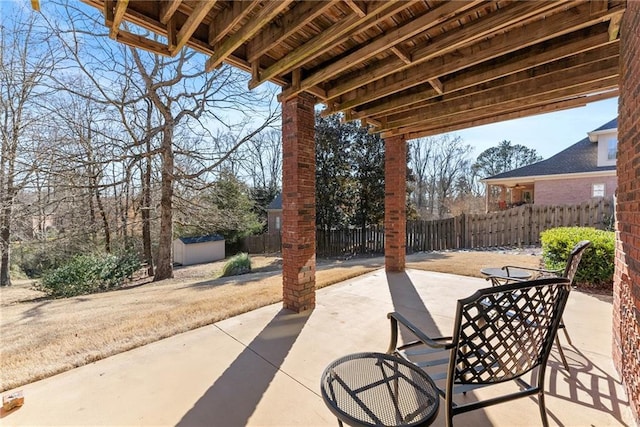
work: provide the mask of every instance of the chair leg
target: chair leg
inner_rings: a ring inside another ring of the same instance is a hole
[[[567,371],[569,370],[569,366],[566,359],[563,351],[557,334],[556,333],[555,342],[556,346],[559,352],[562,362],[564,366]]]
[[[540,412],[543,426],[547,427],[549,426],[548,419],[546,411],[544,395],[544,392],[541,388],[538,393],[539,407]]]
[[[567,341],[569,345],[573,345],[567,330],[565,325],[563,323],[563,325],[562,329],[565,335]]]

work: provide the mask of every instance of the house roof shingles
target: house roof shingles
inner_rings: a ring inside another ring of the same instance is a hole
[[[598,150],[598,144],[590,141],[587,137],[549,158],[536,163],[508,171],[486,178],[486,180],[535,176],[578,173],[592,172],[612,170],[616,170],[616,166],[597,166]],[[600,127],[593,132],[598,131],[617,128],[617,118]]]
[[[266,210],[282,210],[282,193],[279,193],[271,202],[267,207]]]

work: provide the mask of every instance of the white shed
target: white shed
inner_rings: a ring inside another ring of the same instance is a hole
[[[173,241],[173,246],[174,262],[183,265],[189,265],[210,262],[220,260],[225,258],[225,239],[220,235],[214,234],[205,236],[191,237],[182,237]]]

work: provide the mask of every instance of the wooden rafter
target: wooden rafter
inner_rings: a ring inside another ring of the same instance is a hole
[[[616,57],[619,53],[619,43],[613,43],[605,44],[568,57],[569,53],[580,52],[579,47],[594,46],[593,40],[577,39],[575,43],[562,45],[554,49],[550,49],[537,57],[537,64],[531,64],[533,56],[514,57],[519,61],[511,61],[505,64],[482,67],[478,70],[470,70],[459,74],[446,82],[450,98],[465,96],[464,89],[473,88],[485,83],[498,80],[500,85],[511,84],[515,81],[525,81],[543,72],[550,72],[568,69],[583,64],[597,62],[609,58]],[[354,118],[360,118],[392,113],[396,114],[408,109],[414,109],[439,95],[435,90],[425,90],[421,92],[402,94],[370,108],[364,107],[355,114]],[[600,34],[599,39],[606,40],[606,35]],[[548,67],[543,66],[550,62]]]
[[[210,71],[217,67],[231,54],[244,43],[257,33],[261,28],[272,20],[278,14],[288,7],[293,0],[278,0],[280,1],[269,2],[265,3],[264,7],[258,11],[251,21],[250,25],[245,25],[238,31],[233,34],[227,39],[221,43],[219,47],[216,46],[214,54],[207,60],[205,68]]]
[[[181,4],[182,0],[166,0],[161,2],[160,3],[160,14],[159,18],[160,22],[166,25],[173,16]]]
[[[329,105],[333,106],[336,112],[362,105],[424,83],[431,79],[462,70],[492,59],[505,55],[547,40],[598,24],[610,12],[605,12],[594,19],[587,4],[574,10],[567,10],[548,17],[542,21],[536,21],[528,25],[516,28],[510,31],[476,43],[459,50],[425,61],[419,60],[419,64],[408,67],[398,72],[393,72],[393,68],[389,68],[389,64],[383,64],[384,70],[379,70],[379,75],[386,76],[363,86],[362,81],[371,81],[372,78],[360,73],[352,78],[347,78],[337,83],[328,91]],[[530,37],[535,33],[538,37]],[[396,61],[395,68],[400,65]]]
[[[287,14],[275,22],[264,28],[249,44],[247,50],[247,57],[250,62],[255,62],[271,48],[279,43],[315,19],[340,0],[332,0],[330,1],[305,1],[297,3]]]
[[[306,43],[295,49],[282,59],[270,66],[262,72],[258,80],[252,80],[249,85],[250,88],[254,88],[273,77],[290,71],[305,62],[315,58],[332,47],[354,31],[372,26],[405,8],[412,3],[411,1],[401,2],[390,2],[383,2],[368,15],[362,18],[355,14],[349,16],[341,20]]]
[[[201,0],[196,3],[192,12],[186,21],[180,29],[176,36],[176,43],[171,50],[171,54],[174,55],[184,47],[209,11],[215,6],[217,0]]]
[[[344,0],[345,4],[346,4],[351,8],[354,13],[360,17],[363,17],[367,15],[366,7],[355,0]]]
[[[431,70],[429,66],[423,67],[423,63],[481,41],[488,35],[496,36],[492,31],[492,27],[487,23],[480,22],[466,26],[464,32],[465,36],[461,37],[457,32],[446,33],[441,37],[412,52],[412,64],[408,65],[394,57],[390,57],[367,69],[354,75],[343,78],[330,89],[328,95],[333,98],[361,87],[364,82],[374,82],[389,76],[397,75],[403,73],[423,75],[426,70]],[[495,14],[505,14],[509,21],[500,21],[498,16],[494,16],[490,22],[502,22],[502,26],[511,25],[530,16],[536,9],[539,3],[527,2],[523,3],[517,3],[499,11]],[[523,33],[516,41],[510,41],[511,51],[524,47],[537,41],[529,32],[522,31],[523,26],[510,31]],[[559,8],[558,3],[546,4],[542,6],[548,8]],[[473,58],[482,55],[486,57],[486,53],[473,51]],[[505,48],[495,47],[498,52],[506,52]],[[545,27],[537,21],[530,25]],[[553,20],[556,15],[552,15],[543,21]],[[430,74],[427,80],[439,76]],[[385,82],[381,82],[381,86],[388,86]],[[467,63],[472,62],[465,58]],[[568,16],[574,16],[574,12]],[[502,53],[496,53],[496,57]],[[553,21],[560,21],[558,18]],[[459,57],[457,62],[461,62]]]
[[[363,126],[373,126],[384,135],[402,135],[412,137],[571,107],[616,95],[619,67],[619,31],[627,0],[541,0],[534,2],[491,0],[484,1],[364,0],[235,1],[167,0],[160,2],[113,0],[82,0],[102,10],[111,36],[124,43],[164,55],[175,55],[185,45],[209,55],[207,70],[224,62],[252,73],[250,88],[269,80],[282,86],[281,101],[306,90],[328,106],[322,114],[343,111],[346,120],[360,119]],[[124,21],[167,38],[165,43],[120,29]]]
[[[484,91],[476,96],[471,92],[467,96],[430,104],[415,110],[410,114],[398,114],[387,117],[387,126],[381,130],[386,130],[409,126],[417,122],[433,120],[455,114],[461,111],[471,111],[494,107],[499,104],[511,102],[521,102],[523,98],[534,97],[539,100],[547,96],[554,97],[557,93],[573,87],[602,81],[611,78],[617,78],[619,70],[617,66],[618,62],[616,58],[596,63],[544,75],[507,86],[500,86]]]
[[[456,1],[443,3],[438,7],[429,11],[421,16],[411,20],[406,24],[399,27],[394,31],[386,33],[357,50],[342,58],[327,65],[302,81],[299,92],[316,85],[323,81],[330,79],[352,66],[363,62],[400,43],[449,20],[458,14],[472,8],[484,0],[464,1],[466,2]],[[291,90],[287,95],[296,94]]]
[[[109,34],[110,38],[115,39],[118,33],[120,25],[124,17],[125,13],[127,9],[128,1],[130,0],[118,0],[115,4],[115,9],[113,15],[113,19],[110,30]]]
[[[259,2],[251,1],[232,1],[228,7],[221,11],[214,21],[210,25],[209,30],[208,43],[213,47],[225,38],[233,28],[237,25],[259,5]]]
[[[435,135],[446,132],[452,132],[467,128],[490,124],[502,121],[511,120],[541,114],[553,112],[585,106],[589,103],[609,99],[620,95],[618,90],[612,90],[607,92],[591,96],[582,96],[566,100],[540,105],[529,106],[508,112],[502,111],[499,115],[492,112],[484,114],[475,113],[459,120],[455,122],[449,122],[449,124],[433,128],[427,128],[419,130],[415,130],[405,134],[406,139],[412,139]]]

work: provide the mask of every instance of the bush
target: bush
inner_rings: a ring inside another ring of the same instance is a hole
[[[69,262],[60,267],[44,273],[41,282],[38,287],[49,295],[58,298],[94,293],[118,287],[122,285],[127,278],[140,268],[140,261],[133,252],[124,252],[118,255],[110,254],[100,254],[80,255],[75,257]]]
[[[584,253],[574,279],[574,284],[599,285],[612,284],[614,271],[615,237],[614,232],[584,227],[561,227],[543,231],[541,235],[543,257],[546,269],[563,270],[570,252],[577,243],[582,240],[590,240],[591,244]]]
[[[222,277],[238,275],[249,273],[251,270],[251,261],[249,255],[246,253],[239,253],[231,258],[224,266],[222,272]]]

